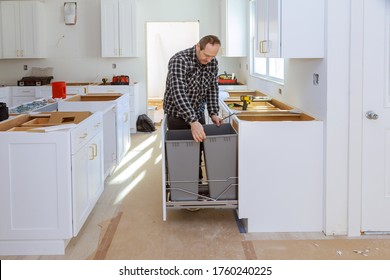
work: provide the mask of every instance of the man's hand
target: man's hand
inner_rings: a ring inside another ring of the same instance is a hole
[[[218,126],[222,125],[221,124],[221,117],[220,119],[217,115],[213,115],[212,114],[211,119],[215,125],[216,124]]]
[[[206,139],[206,135],[204,131],[203,127],[201,123],[197,121],[194,121],[196,122],[191,123],[191,129],[192,135],[195,141],[198,142],[202,142]]]

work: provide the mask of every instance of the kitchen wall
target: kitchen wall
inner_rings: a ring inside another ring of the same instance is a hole
[[[146,37],[145,30],[146,22],[185,21],[200,20],[200,37],[211,33],[220,36],[220,19],[219,0],[136,0],[137,8],[137,36],[138,58],[101,58],[100,19],[100,0],[89,0],[77,1],[77,24],[73,26],[64,24],[63,15],[63,0],[45,0],[46,11],[46,29],[41,31],[47,33],[48,49],[48,59],[42,59],[0,60],[0,85],[16,85],[17,81],[25,76],[29,76],[31,67],[54,67],[54,80],[64,80],[70,82],[101,82],[102,78],[106,77],[110,78],[114,75],[129,75],[132,80],[139,82],[140,86],[140,94],[141,110],[146,112],[146,59],[145,55],[146,45]],[[218,57],[221,73],[225,71],[239,73],[239,59]],[[28,65],[28,71],[23,70],[23,65]],[[117,69],[112,69],[113,62],[117,65]]]

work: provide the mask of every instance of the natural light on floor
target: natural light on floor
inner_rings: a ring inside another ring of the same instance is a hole
[[[117,196],[114,202],[114,204],[117,204],[121,202],[131,191],[141,180],[145,177],[146,171],[144,170],[136,177],[132,180],[130,184],[121,191]]]
[[[118,185],[122,184],[128,180],[130,180],[133,175],[151,158],[153,152],[153,148],[151,148],[146,151],[142,151],[142,155],[142,156],[130,164],[125,168],[118,174],[116,174],[112,180],[111,179],[109,185]],[[131,151],[127,156],[133,158],[133,154]],[[138,155],[141,151],[140,151],[137,153]]]

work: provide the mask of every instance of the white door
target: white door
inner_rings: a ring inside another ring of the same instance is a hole
[[[194,46],[199,41],[199,21],[194,22],[148,22],[146,26],[147,38],[147,92],[148,98],[155,98],[160,99],[164,96],[166,79],[168,69],[168,63],[170,58],[177,52]]]
[[[389,26],[390,22],[390,0],[369,0],[365,1],[364,22],[364,56],[363,66],[364,70],[363,77],[363,132],[362,163],[362,214],[361,229],[363,232],[378,231],[390,231],[390,100],[389,77],[389,44],[390,30]]]

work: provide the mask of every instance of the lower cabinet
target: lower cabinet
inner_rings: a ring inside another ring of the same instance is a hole
[[[232,123],[238,134],[238,215],[244,222],[247,232],[319,232],[323,230],[323,126],[323,122],[293,108],[273,98],[270,102],[251,102],[251,108],[246,111],[241,111],[225,120]],[[233,112],[225,102],[220,102],[221,114],[224,118]]]
[[[102,114],[97,112],[84,119],[74,127],[67,130],[62,130],[38,133],[25,131],[12,131],[17,127],[22,129],[20,125],[24,119],[29,120],[29,115],[21,115],[15,118],[4,121],[0,124],[0,175],[1,179],[0,188],[0,255],[45,255],[64,254],[66,246],[69,240],[78,233],[94,206],[104,188],[102,146],[103,136]]]
[[[105,178],[112,173],[114,167],[122,160],[129,149],[131,144],[130,125],[129,98],[128,94],[115,94],[98,94],[76,95],[65,100],[60,100],[58,103],[58,111],[90,111],[92,112],[101,111],[103,116],[104,162]]]
[[[129,115],[130,129],[131,133],[137,133],[136,122],[138,117],[140,113],[139,96],[139,83],[135,83],[130,85],[108,85],[94,86],[92,85],[88,87],[88,93],[98,94],[117,93],[124,94],[128,93],[129,95],[130,117]]]

